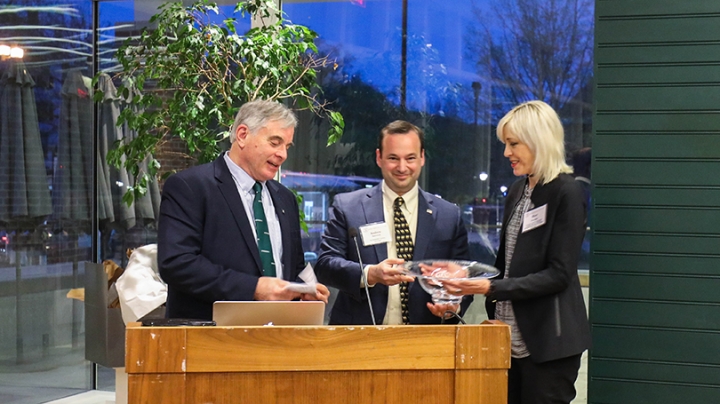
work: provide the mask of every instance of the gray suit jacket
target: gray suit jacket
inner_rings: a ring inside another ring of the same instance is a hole
[[[331,314],[330,324],[372,324],[365,293],[361,285],[361,270],[354,242],[347,231],[371,223],[384,222],[382,186],[378,185],[372,188],[337,195],[331,208],[321,247],[321,251],[315,270],[319,281],[340,290]],[[460,208],[429,193],[419,190],[417,226],[413,260],[432,259],[468,259],[467,232],[462,222]],[[432,314],[425,305],[432,298],[414,281],[409,288],[409,298],[410,324],[435,324],[440,322],[440,318]],[[376,321],[381,324],[385,315],[388,298],[388,289],[386,285],[378,284],[370,288],[370,297]],[[357,237],[363,265],[376,264],[388,258],[387,247],[385,243],[365,247]],[[472,296],[466,296],[461,307],[464,312],[472,301]]]

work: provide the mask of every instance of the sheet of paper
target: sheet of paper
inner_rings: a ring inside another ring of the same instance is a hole
[[[307,263],[307,266],[303,269],[299,275],[299,278],[303,280],[306,283],[291,282],[286,288],[289,290],[300,293],[315,294],[316,290],[317,279],[313,269],[311,265]]]

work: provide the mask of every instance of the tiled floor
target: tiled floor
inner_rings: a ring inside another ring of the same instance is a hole
[[[115,393],[102,391],[89,391],[59,400],[49,402],[46,404],[115,404]]]

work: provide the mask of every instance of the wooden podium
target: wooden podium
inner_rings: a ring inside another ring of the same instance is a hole
[[[126,371],[128,375],[129,402],[135,404],[190,404],[203,403],[226,404],[244,403],[311,404],[364,403],[507,404],[507,370],[510,365],[510,328],[501,322],[488,321],[480,325],[369,326],[283,327],[143,327],[138,323],[128,324],[126,344]]]

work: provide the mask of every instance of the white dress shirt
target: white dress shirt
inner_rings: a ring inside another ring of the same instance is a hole
[[[398,195],[386,185],[383,180],[381,187],[383,194],[383,204],[384,218],[385,222],[388,226],[391,236],[391,241],[387,243],[388,258],[397,258],[394,222],[394,202]],[[414,245],[416,239],[418,198],[419,190],[417,182],[413,188],[402,196],[404,203],[400,208],[408,224]],[[385,316],[383,320],[383,325],[394,325],[403,324],[402,317],[401,303],[399,285],[388,286],[388,302]]]
[[[276,270],[276,277],[282,279],[283,268],[281,259],[283,251],[281,230],[279,222],[272,199],[265,183],[261,181],[262,187],[262,194],[263,208],[266,216],[273,253],[273,258]],[[232,161],[226,152],[224,158],[232,176],[239,194],[242,199],[244,208],[257,243],[257,235],[255,225],[255,220],[253,206],[255,195],[253,188],[256,181],[240,167]]]

